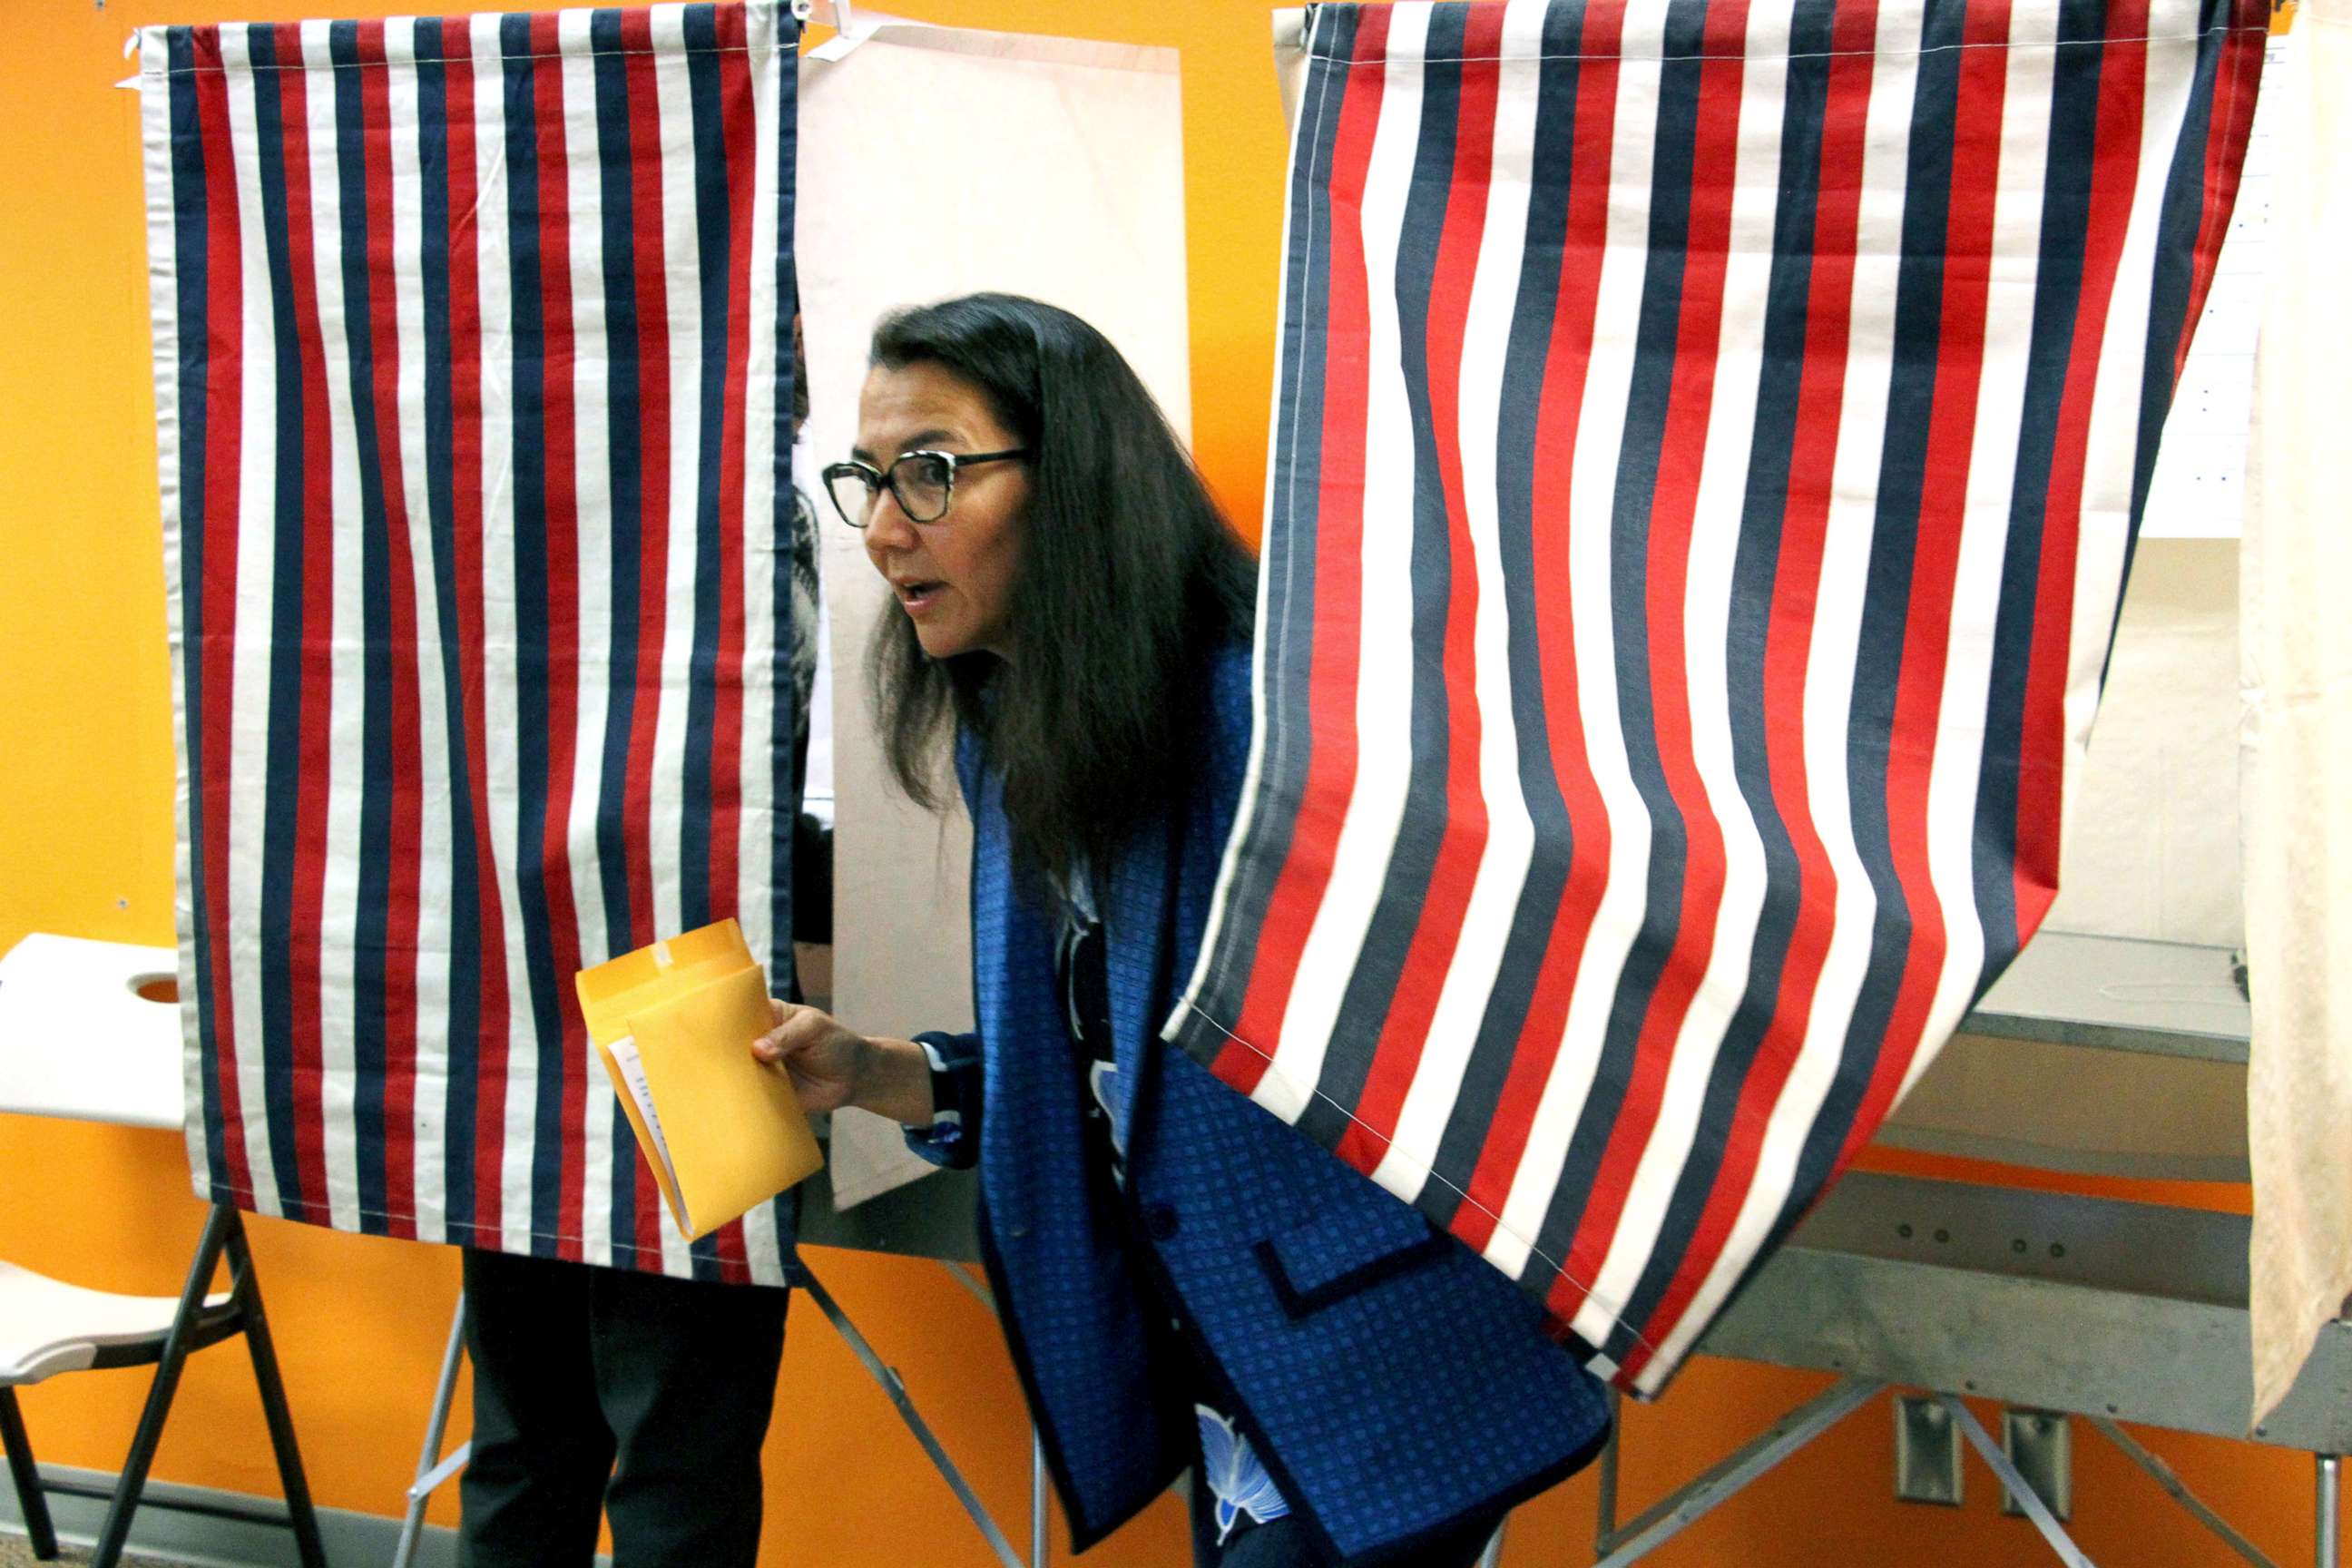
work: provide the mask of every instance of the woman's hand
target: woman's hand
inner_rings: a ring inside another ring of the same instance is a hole
[[[751,1043],[752,1055],[762,1063],[780,1067],[789,1074],[802,1108],[807,1112],[824,1112],[856,1104],[874,1045],[818,1008],[772,999],[775,1026]]]

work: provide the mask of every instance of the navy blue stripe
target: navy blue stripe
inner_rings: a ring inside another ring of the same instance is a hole
[[[454,342],[450,304],[450,167],[446,62],[416,67],[420,165],[425,482],[433,550],[448,763],[450,847],[447,1053],[443,1143],[445,1207],[449,1236],[470,1242],[475,1214],[482,943],[478,831],[471,790],[472,761],[465,718],[466,684],[455,547],[455,471]],[[416,23],[415,53],[422,62],[445,62],[442,20],[424,19]]]
[[[512,14],[500,20],[506,140],[510,307],[514,597],[517,650],[518,889],[534,1031],[542,1056],[535,1081],[531,1190],[532,1252],[539,1257],[556,1256],[560,1226],[564,1076],[555,1057],[564,1037],[559,987],[571,978],[556,973],[546,886],[545,832],[550,804],[550,721],[548,508],[543,465],[547,426],[545,331],[541,287],[541,184],[530,16]]]
[[[298,1157],[290,962],[284,934],[293,928],[292,891],[301,795],[323,783],[303,779],[299,757],[302,680],[304,553],[304,404],[289,240],[281,91],[271,26],[257,24],[247,28],[253,65],[257,145],[274,342],[275,413],[272,531],[273,549],[262,848],[259,1037],[269,1151],[281,1205],[294,1214],[311,1197],[303,1191]]]
[[[1665,24],[1644,280],[1611,521],[1611,607],[1620,718],[1631,778],[1651,822],[1651,842],[1642,925],[1622,968],[1591,1085],[1537,1245],[1540,1256],[1564,1260],[1576,1233],[1630,1084],[1643,1022],[1679,932],[1687,857],[1687,828],[1666,784],[1654,727],[1646,604],[1649,532],[1677,351],[1688,243],[1704,53],[1705,0],[1670,0]]]
[[[2100,0],[2062,0],[2053,73],[2033,314],[2018,457],[1996,622],[1974,839],[1974,888],[1986,948],[1977,996],[2004,970],[2021,943],[2015,904],[2015,872],[2026,684],[2031,664],[2049,487],[2084,271],[2084,252],[2095,161],[2084,153],[2096,145],[2105,7]]]
[[[1846,745],[1850,816],[1856,847],[1875,897],[1870,952],[1831,1086],[1807,1132],[1786,1206],[1801,1211],[1828,1181],[1880,1062],[1911,947],[1915,920],[1894,863],[1887,788],[1887,763],[1905,651],[1942,332],[1943,294],[1958,106],[1964,8],[1957,4],[1927,7],[1909,133],[1901,261],[1895,303],[1895,354]],[[1927,584],[1919,592],[1949,595],[1949,584]]]
[[[360,469],[362,626],[362,768],[360,815],[361,840],[354,964],[356,1134],[361,1211],[374,1228],[387,1210],[384,1036],[393,792],[393,670],[389,528],[375,399],[368,236],[370,215],[365,181],[366,134],[358,60],[358,24],[341,21],[329,28],[330,49],[335,98],[343,305],[353,429]]]
[[[1790,494],[1796,426],[1802,391],[1835,12],[1834,0],[1804,0],[1792,14],[1773,258],[1765,311],[1762,362],[1738,544],[1735,557],[1726,656],[1734,773],[1763,847],[1765,893],[1750,950],[1746,987],[1727,1026],[1703,1101],[1694,1152],[1672,1194],[1656,1247],[1629,1300],[1623,1321],[1635,1326],[1646,1322],[1683,1262],[1717,1176],[1747,1079],[1774,1014],[1796,921],[1802,868],[1773,793],[1766,719],[1765,658]]]
[[[1580,1],[1552,5],[1544,21],[1527,219],[1517,289],[1506,351],[1496,454],[1498,527],[1512,714],[1517,746],[1517,777],[1534,833],[1530,861],[1489,1001],[1480,1025],[1421,1205],[1437,1222],[1450,1226],[1473,1177],[1519,1047],[1543,962],[1563,913],[1561,903],[1572,864],[1574,832],[1553,763],[1545,703],[1542,607],[1536,596],[1535,529],[1538,510],[1555,521],[1565,513],[1566,474],[1538,470],[1536,450],[1576,165],[1573,148],[1586,8]],[[1566,618],[1555,616],[1550,635],[1567,636]]]
[[[769,651],[776,672],[772,703],[770,777],[775,781],[770,848],[771,989],[776,994],[797,998],[800,993],[795,963],[794,840],[804,789],[809,714],[796,679],[794,659],[802,629],[794,620],[793,578],[800,520],[793,471],[795,390],[801,372],[793,350],[793,323],[799,311],[794,242],[796,210],[798,21],[782,7],[775,15],[782,67],[773,72],[777,93],[775,321],[773,573],[771,590],[775,609],[776,646]],[[795,1189],[771,1203],[782,1250],[789,1257],[796,1232],[799,1196]],[[822,618],[807,635],[823,636]]]
[[[822,621],[804,629],[795,621],[794,567],[803,536],[792,465],[797,428],[793,409],[800,370],[793,351],[793,323],[800,310],[794,256],[797,71],[790,66],[799,36],[798,22],[781,7],[776,14],[777,47],[786,66],[773,71],[777,96],[775,258],[772,496],[770,546],[773,563],[770,590],[774,611],[774,647],[762,652],[772,668],[769,772],[774,805],[769,838],[770,931],[769,976],[773,995],[799,996],[793,942],[795,931],[793,844],[804,793],[809,713],[796,679],[796,657],[802,636],[822,637]]]
[[[610,954],[625,953],[637,945],[630,888],[627,822],[627,767],[635,717],[644,588],[641,567],[644,513],[640,344],[634,241],[634,151],[631,141],[629,97],[618,10],[595,11],[590,21],[600,163],[604,300],[608,363],[608,437],[611,633],[604,751],[599,785],[596,834]],[[635,1212],[635,1139],[616,1099],[613,1106],[609,1235],[616,1247],[634,1241]]]
[[[1359,19],[1354,5],[1327,5],[1318,13],[1307,81],[1300,108],[1304,130],[1292,158],[1281,364],[1286,374],[1276,408],[1269,513],[1261,565],[1265,637],[1257,652],[1267,725],[1246,850],[1239,860],[1200,1005],[1208,1017],[1231,1025],[1239,1022],[1273,890],[1290,856],[1309,762],[1308,685],[1314,633],[1313,608],[1330,306],[1329,278],[1330,183]],[[1214,1061],[1228,1037],[1187,1017],[1184,1044],[1205,1062]]]
[[[201,1104],[211,1193],[233,1197],[225,1147],[226,1126],[219,1088],[218,1020],[213,985],[214,940],[206,889],[212,885],[206,861],[205,781],[211,776],[203,745],[206,472],[210,354],[208,216],[204,142],[190,28],[172,27],[166,35],[174,225],[179,435],[179,500],[182,688],[189,785],[187,826],[194,966],[202,1078]]]
[[[683,784],[685,803],[681,851],[681,907],[688,930],[717,919],[711,879],[715,728],[722,564],[720,543],[728,521],[720,515],[720,481],[727,455],[724,408],[730,344],[728,311],[732,230],[727,173],[721,73],[714,7],[699,4],[685,11],[682,31],[688,59],[695,150],[695,184],[702,314],[699,435],[694,587],[694,635],[691,647]],[[716,1280],[719,1275],[715,1237],[705,1237],[691,1247],[693,1278]]]
[[[722,466],[726,460],[724,407],[729,345],[728,297],[731,235],[720,78],[714,11],[710,5],[693,5],[683,16],[694,144],[694,195],[700,285],[701,342],[693,613],[682,786],[686,805],[681,827],[681,912],[686,929],[697,929],[714,919],[711,884],[714,741],[721,585],[719,495]]]
[[[1453,572],[1447,507],[1440,471],[1429,373],[1430,303],[1454,179],[1466,10],[1445,6],[1430,19],[1415,163],[1395,265],[1402,370],[1411,411],[1414,462],[1411,563],[1413,679],[1410,700],[1411,773],[1397,838],[1362,949],[1343,996],[1332,1039],[1347,1047],[1328,1054],[1318,1089],[1297,1124],[1318,1142],[1334,1145],[1347,1129],[1347,1113],[1358,1105],[1417,927],[1445,826],[1450,698],[1444,682],[1444,655]]]

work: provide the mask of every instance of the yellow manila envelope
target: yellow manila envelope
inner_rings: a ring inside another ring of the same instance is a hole
[[[785,1071],[759,1063],[750,1053],[751,1042],[773,1026],[765,976],[730,919],[619,957],[578,974],[577,987],[588,1031],[678,1228],[689,1239],[701,1237],[820,1169],[823,1158]]]

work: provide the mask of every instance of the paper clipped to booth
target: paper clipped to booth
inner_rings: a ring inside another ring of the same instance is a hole
[[[731,918],[626,954],[578,973],[577,987],[588,1032],[677,1226],[689,1239],[698,1238],[789,1188],[820,1168],[824,1161],[787,1074],[757,1062],[750,1043],[773,1026],[766,979]]]

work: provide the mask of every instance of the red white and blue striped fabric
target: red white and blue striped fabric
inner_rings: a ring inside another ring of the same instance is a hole
[[[1293,151],[1251,771],[1202,963],[1169,1033],[1230,1082],[1417,1205],[1538,1296],[1601,1374],[1654,1394],[1729,1296],[1855,1152],[2042,917],[2055,890],[2063,788],[2084,747],[2163,417],[2231,208],[2263,50],[2261,0],[1515,0],[1511,5],[1320,5]]]
[[[781,984],[788,980],[793,734],[788,649],[796,22],[761,0],[751,5],[146,30],[142,55],[163,504],[178,731],[181,983],[189,1008],[187,1139],[199,1194],[336,1227],[714,1278],[779,1282],[790,1243],[789,1211],[769,1207],[690,1247],[671,1223],[586,1046],[572,978],[581,966],[731,914]]]

